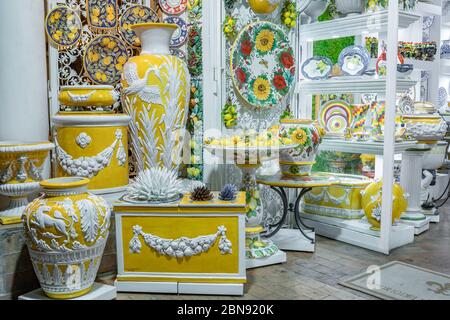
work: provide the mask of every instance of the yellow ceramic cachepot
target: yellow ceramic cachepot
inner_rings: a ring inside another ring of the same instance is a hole
[[[48,297],[59,299],[68,299],[78,297],[90,291],[95,279],[109,232],[110,222],[110,207],[104,199],[87,192],[88,179],[77,177],[49,179],[40,183],[45,194],[28,205],[22,217],[26,241],[35,272],[43,290]]]
[[[69,107],[105,107],[113,105],[119,100],[120,96],[118,92],[114,90],[114,87],[105,85],[93,85],[91,86],[67,86],[61,87],[59,94],[59,102],[63,105]]]
[[[170,54],[169,44],[173,33],[177,28],[175,24],[155,23],[145,23],[131,26],[141,40],[142,50],[140,55],[129,59],[125,65],[122,77],[124,110],[132,117],[130,128],[132,147],[136,160],[136,164],[139,171],[152,167],[158,167],[177,168],[181,160],[182,139],[186,122],[190,83],[190,76],[185,62],[177,57]]]
[[[279,5],[281,1],[282,0],[248,0],[248,3],[251,8],[255,13],[260,14],[269,14],[276,10]]]
[[[2,195],[10,197],[10,202],[8,208],[0,211],[0,222],[6,224],[20,222],[20,218],[25,207],[28,203],[27,196],[39,190],[39,183],[43,178],[44,165],[50,150],[54,149],[54,144],[47,142],[28,143],[24,142],[0,141],[0,195]]]
[[[403,117],[406,127],[406,134],[416,140],[422,143],[434,144],[438,141],[443,139],[447,132],[447,125],[446,121],[436,114],[434,115],[427,115],[424,114],[420,115],[404,115]]]
[[[310,192],[306,194],[302,203],[302,208],[304,212],[308,213],[344,219],[361,219],[364,215],[364,211],[361,202],[361,191],[365,189],[371,182],[367,177],[361,176],[342,174],[332,174],[341,181],[337,184],[330,187],[313,188]]]
[[[129,116],[121,114],[91,113],[76,112],[72,113],[65,112],[53,117],[55,150],[56,172],[56,177],[78,176],[90,179],[89,190],[94,193],[103,194],[123,191],[128,184],[129,180],[128,155],[127,126],[130,120]]]
[[[362,193],[361,205],[364,209],[365,214],[369,222],[372,226],[372,230],[380,230],[380,226],[382,210],[382,181],[377,181],[370,184]],[[402,214],[406,211],[408,204],[403,188],[398,184],[393,184],[393,199],[392,222],[393,223],[399,219]]]

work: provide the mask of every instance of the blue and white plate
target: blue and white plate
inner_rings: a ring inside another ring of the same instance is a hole
[[[433,24],[435,16],[424,16],[423,19],[423,25],[422,27],[425,31],[425,29],[429,29]]]
[[[178,29],[175,31],[171,40],[170,45],[172,47],[178,47],[182,45],[186,42],[188,34],[188,28],[187,24],[182,18],[178,17],[168,17],[164,19],[164,23],[169,23],[178,25]]]
[[[311,58],[310,58],[305,61],[302,66],[301,71],[304,77],[311,80],[320,80],[328,78],[332,71],[333,64],[331,60],[326,57],[316,56]]]
[[[349,46],[342,50],[340,54],[338,59],[338,63],[345,76],[346,75],[355,76],[363,75],[366,71],[369,65],[370,58],[370,54],[364,47],[360,46]]]
[[[447,105],[448,95],[447,91],[444,87],[440,87],[438,93],[438,102],[439,108],[446,107]]]

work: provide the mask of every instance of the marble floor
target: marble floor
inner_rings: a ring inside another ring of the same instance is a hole
[[[319,300],[324,299],[342,300],[359,299],[377,299],[359,292],[340,286],[339,282],[348,277],[363,272],[371,265],[382,265],[388,262],[397,260],[439,272],[450,274],[450,207],[441,210],[441,222],[437,224],[432,224],[429,231],[415,238],[414,243],[392,251],[388,256],[336,241],[321,237],[317,238],[316,253],[309,253],[287,252],[288,263],[250,270],[247,272],[248,282],[245,288],[245,294],[241,297],[231,297],[180,295],[118,293],[118,300],[126,300],[183,299],[244,299],[248,300],[281,299]]]

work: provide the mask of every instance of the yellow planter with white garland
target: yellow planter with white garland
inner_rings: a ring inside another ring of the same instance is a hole
[[[92,106],[99,107],[103,107],[110,106],[114,104],[118,101],[120,97],[119,93],[115,90],[113,86],[106,86],[94,85],[92,86],[65,86],[61,87],[59,94],[59,101],[62,105],[72,107],[88,107]]]
[[[121,114],[101,113],[63,112],[52,118],[54,126],[54,132],[56,171],[56,177],[80,176],[90,179],[89,191],[100,194],[111,193],[123,191],[129,182],[128,153],[127,127],[130,120],[129,116]]]
[[[245,216],[246,212],[245,193],[240,192],[235,201],[230,202],[217,200],[217,193],[212,201],[200,202],[192,202],[187,194],[178,202],[166,204],[133,204],[123,201],[115,203],[114,208],[116,223],[116,236],[118,255],[118,272],[116,284],[118,291],[133,292],[156,292],[243,295],[243,285],[246,281],[245,264]]]
[[[363,176],[340,174],[333,174],[338,178],[340,182],[334,186],[318,188],[313,188],[310,192],[305,195],[301,205],[303,212],[313,214],[345,219],[361,219],[364,215],[364,209],[361,203],[361,193],[371,182],[371,180]]]

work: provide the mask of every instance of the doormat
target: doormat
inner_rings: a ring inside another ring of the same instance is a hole
[[[401,262],[395,261],[379,267],[375,266],[369,267],[367,272],[359,274],[340,283],[340,285],[386,300],[450,300],[450,276]]]

